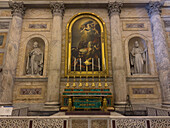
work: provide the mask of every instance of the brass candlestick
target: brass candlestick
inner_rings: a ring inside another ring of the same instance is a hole
[[[105,73],[105,88],[109,87],[108,86],[107,81],[107,77]]]
[[[99,82],[98,86],[101,87],[102,86],[100,76],[100,70],[99,73]]]
[[[82,86],[81,80],[82,82],[81,77],[81,70],[80,73],[80,80],[79,87],[83,87]]]
[[[66,87],[68,87],[68,89],[70,85],[69,84],[69,74],[67,77],[67,82]]]
[[[74,72],[74,80],[73,87],[76,87],[75,78],[75,70]]]
[[[94,71],[92,71],[92,79],[93,83],[92,81],[92,87],[95,87],[94,78]]]
[[[85,86],[88,87],[89,86],[88,83],[88,65],[86,65],[86,82]]]

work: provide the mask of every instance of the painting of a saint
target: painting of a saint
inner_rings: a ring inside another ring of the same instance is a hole
[[[101,30],[100,26],[94,19],[90,18],[81,18],[75,22],[72,28],[72,35],[71,54],[71,71],[75,71],[73,70],[80,71],[97,71],[102,70],[102,66],[101,45]]]

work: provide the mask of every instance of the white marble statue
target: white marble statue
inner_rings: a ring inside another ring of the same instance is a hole
[[[34,42],[33,46],[33,50],[30,51],[27,59],[26,72],[27,75],[43,75],[43,54],[42,50],[38,47],[38,43],[36,42]]]
[[[147,62],[147,49],[143,50],[143,48],[139,46],[139,42],[137,41],[135,41],[134,46],[131,52],[130,51],[130,56],[131,72],[133,74],[142,74],[146,73],[147,67],[146,60]]]

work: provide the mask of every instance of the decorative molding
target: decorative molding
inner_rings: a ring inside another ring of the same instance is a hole
[[[141,75],[137,76],[136,74],[136,77],[126,77],[127,82],[159,82],[159,78],[158,77],[154,77],[153,75],[153,77],[148,74],[149,75],[145,75],[145,77],[143,76],[139,76]]]
[[[20,95],[41,95],[42,91],[42,88],[21,88],[20,91]]]
[[[10,22],[1,22],[0,20],[0,29],[9,29],[9,26]]]
[[[140,31],[138,30],[143,31],[147,31],[148,30],[148,26],[147,22],[141,22],[143,21],[138,22],[132,21],[123,21],[123,30],[126,31]]]
[[[154,89],[152,88],[132,88],[133,94],[154,94]]]
[[[165,31],[166,30],[168,32],[170,32],[170,20],[164,20]]]
[[[138,84],[140,85],[136,84],[131,84],[129,85],[129,89],[130,97],[133,98],[138,98],[136,99],[143,98],[158,98],[159,93],[158,95],[158,89],[156,84],[152,83],[153,84]]]
[[[57,15],[62,15],[63,17],[65,8],[63,3],[59,2],[51,2],[50,5],[52,14],[54,15],[52,16]]]
[[[50,25],[51,26],[50,22],[45,22],[37,21],[34,21],[30,22],[24,22],[24,27],[25,25],[24,30],[27,31],[33,31],[36,32],[34,31],[44,32],[48,31],[49,33],[50,29]]]
[[[24,3],[22,2],[14,2],[10,1],[9,3],[9,7],[13,10],[11,12],[12,16],[18,16],[22,18],[24,16],[26,8],[24,7]]]
[[[109,2],[108,7],[108,13],[110,17],[112,14],[120,14],[121,12],[121,7],[124,5],[120,2]]]
[[[157,2],[149,2],[148,6],[146,8],[148,11],[149,16],[151,17],[152,15],[156,15],[156,14],[160,15],[161,11],[161,6],[164,5],[160,2],[156,1]]]
[[[17,89],[17,98],[15,98],[20,100],[23,99],[43,99],[44,97],[45,90],[45,86],[33,85],[29,86],[25,85],[19,86],[18,84]]]

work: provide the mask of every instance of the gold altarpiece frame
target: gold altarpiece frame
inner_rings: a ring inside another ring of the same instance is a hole
[[[67,25],[66,30],[66,47],[65,68],[65,76],[74,77],[80,77],[78,76],[85,77],[104,77],[108,76],[108,67],[107,46],[107,40],[106,27],[104,22],[100,17],[93,13],[83,12],[84,13],[79,13],[71,18]]]

